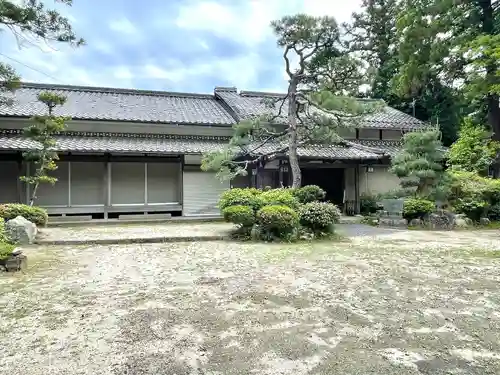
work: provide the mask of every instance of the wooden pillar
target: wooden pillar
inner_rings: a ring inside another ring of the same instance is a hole
[[[279,161],[278,172],[278,182],[279,186],[278,187],[280,188],[284,186],[283,182],[283,161],[281,160]]]
[[[105,168],[105,174],[103,179],[105,196],[104,199],[105,204],[104,207],[104,219],[108,220],[108,212],[109,208],[111,205],[111,171],[110,154],[106,155]]]
[[[360,183],[359,179],[360,171],[360,166],[358,163],[355,168],[354,174],[355,194],[355,214],[359,214],[360,212]]]
[[[18,169],[17,178],[17,185],[16,183],[17,189],[17,202],[20,203],[24,203],[22,199],[23,192],[22,194],[23,183],[20,178],[23,174],[23,161],[22,154],[19,153],[17,156],[17,171]]]

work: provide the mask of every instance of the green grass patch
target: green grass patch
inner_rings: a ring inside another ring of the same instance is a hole
[[[500,250],[496,250],[478,249],[474,249],[468,253],[474,257],[491,258],[496,259],[500,259]]]

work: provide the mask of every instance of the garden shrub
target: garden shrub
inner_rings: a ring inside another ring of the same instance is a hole
[[[458,198],[454,203],[454,209],[457,213],[461,213],[466,215],[467,217],[476,222],[480,221],[481,217],[485,216],[486,211],[487,212],[489,205],[487,201],[479,199],[475,199],[470,197],[465,197],[463,198]]]
[[[258,232],[262,240],[267,240],[280,239],[291,240],[297,232],[299,227],[299,216],[295,210],[285,205],[270,205],[264,207],[257,212],[256,218],[256,222],[258,226]]]
[[[225,221],[233,223],[242,227],[251,227],[255,222],[255,213],[252,207],[240,205],[230,206],[223,209],[223,214]]]
[[[379,208],[378,202],[377,201],[377,197],[373,195],[363,193],[360,197],[360,208],[361,214],[369,214],[376,213]]]
[[[265,205],[280,205],[289,207],[293,209],[298,209],[300,204],[296,197],[286,188],[282,188],[278,189],[275,189],[263,192],[260,197]]]
[[[403,217],[409,221],[413,219],[418,219],[416,218],[423,219],[427,215],[433,212],[435,208],[435,204],[431,201],[426,199],[420,198],[414,197],[416,198],[409,198],[404,201],[403,212]]]
[[[455,211],[464,214],[472,220],[477,221],[482,217],[486,216],[490,208],[500,202],[500,181],[486,177],[481,177],[476,173],[459,171],[450,174],[452,179],[450,191],[449,200]]]
[[[0,218],[0,243],[7,242],[7,237],[5,231],[5,220],[4,218]]]
[[[34,223],[38,226],[46,226],[48,220],[48,216],[47,211],[39,207],[22,204],[5,204],[0,206],[0,217],[4,218],[6,222],[7,221],[13,219],[18,216],[21,216],[30,221]]]
[[[340,210],[334,204],[323,202],[311,202],[303,205],[299,210],[300,224],[304,227],[312,231],[317,234],[320,233],[333,233],[334,229],[334,224],[340,220]]]
[[[500,203],[497,203],[489,208],[488,211],[488,218],[492,221],[500,221]]]
[[[303,204],[317,201],[321,201],[325,199],[326,193],[322,188],[316,185],[307,185],[300,188],[293,190],[292,194],[296,197],[299,202]]]
[[[14,250],[16,246],[7,242],[0,242],[0,261],[2,261],[8,259]]]
[[[219,208],[223,213],[225,208],[232,206],[247,206],[251,207],[254,211],[258,211],[264,204],[264,203],[261,197],[263,191],[253,188],[234,188],[225,191],[221,196],[219,203]]]

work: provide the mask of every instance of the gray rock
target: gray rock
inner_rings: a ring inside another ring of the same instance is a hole
[[[21,244],[32,244],[34,240],[37,233],[37,229],[36,225],[28,220],[21,216],[17,216],[17,217],[8,221],[5,225],[5,232],[7,237],[12,243]]]
[[[21,254],[16,256],[12,256],[5,261],[5,269],[9,272],[15,272],[19,271],[24,270],[27,268],[27,258],[25,255]]]
[[[490,224],[490,220],[488,218],[484,217],[480,219],[480,224],[483,225],[488,225]]]
[[[431,228],[440,230],[445,229],[449,229],[452,227],[451,222],[448,216],[443,214],[431,213],[428,218]]]
[[[22,254],[22,250],[20,249],[14,249],[14,251],[10,254],[13,256],[21,255]]]
[[[455,217],[454,223],[454,227],[459,228],[466,228],[470,226],[471,225],[470,220],[471,219],[459,217]]]
[[[407,225],[407,220],[405,219],[394,217],[381,217],[379,220],[379,226],[398,227],[406,227]]]
[[[422,226],[423,223],[421,219],[417,218],[411,220],[409,225],[412,226]]]

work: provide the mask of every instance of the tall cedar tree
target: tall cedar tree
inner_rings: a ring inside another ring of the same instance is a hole
[[[396,21],[399,10],[399,0],[362,0],[362,11],[357,13],[353,13],[351,24],[344,25],[347,31],[347,40],[350,50],[359,53],[368,67],[368,72],[370,76],[370,87],[369,94],[371,97],[383,99],[390,105],[395,101],[390,85],[391,80],[397,69],[397,50]]]
[[[500,2],[489,0],[404,0],[397,25],[399,38],[402,42],[399,49],[400,53],[401,67],[396,81],[399,89],[404,92],[413,93],[426,89],[429,81],[437,79],[449,87],[459,86],[469,106],[469,111],[477,115],[476,123],[487,124],[492,132],[494,140],[500,140],[500,109],[499,105],[500,83],[500,16],[499,12]]]
[[[17,1],[0,0],[0,30],[10,30],[16,38],[19,44],[26,44],[26,42],[33,44],[41,40],[48,42],[60,42],[76,46],[82,45],[84,40],[76,36],[68,19],[62,16],[55,10],[47,8],[42,1],[33,0]],[[14,91],[20,84],[20,78],[12,67],[6,63],[0,62],[0,102],[8,103],[9,99],[5,94]],[[73,0],[59,0],[58,2],[71,6]]]
[[[32,206],[37,197],[37,192],[41,183],[55,184],[58,180],[47,173],[58,169],[55,161],[59,159],[57,152],[54,149],[56,142],[54,135],[62,131],[66,128],[65,122],[70,118],[54,116],[54,110],[58,105],[62,105],[66,102],[66,98],[50,92],[43,92],[38,95],[38,100],[47,106],[48,114],[43,116],[34,116],[31,120],[35,123],[23,130],[23,136],[28,139],[34,141],[39,147],[34,146],[31,150],[23,153],[25,160],[33,163],[35,170],[33,174],[29,176],[22,176],[21,180],[32,186],[29,205]]]
[[[284,96],[264,98],[263,102],[270,112],[265,116],[241,122],[235,126],[233,136],[228,146],[222,151],[205,154],[202,163],[202,170],[215,170],[221,178],[232,178],[239,174],[245,174],[248,166],[264,162],[280,154],[288,154],[293,187],[301,187],[301,171],[298,158],[298,148],[307,144],[330,143],[340,140],[337,134],[338,127],[351,126],[358,120],[360,115],[377,110],[381,103],[374,101],[360,101],[350,97],[334,95],[349,91],[343,89],[351,85],[350,76],[339,70],[340,66],[357,66],[350,59],[347,52],[342,50],[338,25],[332,17],[314,17],[302,14],[286,16],[279,20],[273,21],[271,25],[277,37],[277,45],[284,49],[283,56],[286,73],[288,77],[288,90]],[[292,67],[293,59],[297,60],[297,68]]]
[[[436,129],[425,130],[407,133],[403,138],[403,148],[392,160],[391,172],[401,179],[401,186],[404,188],[416,188],[415,192],[417,196],[428,196],[435,191],[441,181],[444,171],[444,160],[445,154],[440,139],[440,132]]]
[[[449,145],[456,139],[457,131],[460,121],[460,97],[456,91],[447,86],[442,84],[436,75],[427,75],[423,77],[421,86],[414,90],[408,87],[402,88],[394,78],[401,67],[401,62],[408,58],[414,58],[419,59],[419,64],[425,64],[428,58],[425,53],[417,56],[411,55],[413,41],[409,43],[397,33],[397,21],[405,3],[401,0],[363,0],[361,12],[353,14],[353,19],[351,23],[345,25],[349,36],[348,41],[350,50],[361,55],[368,68],[367,72],[370,79],[370,88],[366,95],[373,98],[380,98],[386,101],[388,105],[414,116],[423,121],[438,124],[442,132],[442,140],[445,145]],[[399,55],[403,51],[403,58]]]

